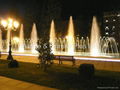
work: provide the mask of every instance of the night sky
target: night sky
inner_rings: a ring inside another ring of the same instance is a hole
[[[72,15],[74,16],[85,15],[90,15],[97,14],[101,13],[105,11],[118,10],[120,10],[120,5],[119,0],[57,0],[61,2],[62,10],[62,16],[65,17]],[[44,0],[0,0],[0,10],[2,14],[7,14],[8,12],[15,11],[13,10],[17,8],[17,11],[20,13],[18,14],[24,15],[25,9],[28,8],[34,8],[34,6],[41,6]],[[33,5],[34,2],[38,2],[36,3]]]
[[[120,1],[118,0],[56,0],[60,3],[61,11],[61,17],[63,20],[62,24],[60,24],[56,25],[56,26],[58,30],[56,31],[63,33],[61,34],[65,33],[62,31],[66,31],[67,26],[67,22],[63,22],[67,20],[69,20],[69,16],[73,16],[74,21],[75,19],[79,21],[75,24],[77,33],[81,33],[79,34],[87,36],[90,31],[90,26],[91,26],[90,22],[92,21],[92,17],[93,15],[97,15],[101,17],[101,14],[102,16],[103,12],[112,11],[120,11]],[[46,2],[50,1],[50,2],[54,0],[0,0],[0,15],[1,17],[5,17],[12,16],[18,19],[19,19],[20,22],[24,24],[25,28],[25,33],[29,33],[32,27],[33,22],[37,23],[38,33],[41,33],[41,31],[45,31],[46,26],[49,30],[50,21],[49,23],[48,21],[48,27],[47,27],[46,23],[48,20],[47,18],[45,22],[44,23],[45,18],[45,14],[43,18],[42,17],[43,21],[41,21],[40,17],[42,14],[41,9],[42,11],[42,8]],[[29,35],[26,34],[27,37],[29,37]],[[82,30],[84,31],[79,31]],[[60,26],[61,25],[63,26]],[[61,28],[62,27],[64,28]]]

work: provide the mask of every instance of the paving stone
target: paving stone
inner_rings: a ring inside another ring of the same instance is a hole
[[[1,76],[0,77],[0,90],[58,90],[56,89],[47,87],[38,85],[35,84],[22,81],[9,78]]]

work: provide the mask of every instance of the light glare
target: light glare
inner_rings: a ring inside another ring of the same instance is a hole
[[[18,28],[19,27],[19,23],[16,21],[15,20],[13,24],[15,28]]]
[[[19,38],[18,37],[14,37],[13,40],[18,43],[19,42]]]
[[[6,20],[2,20],[1,23],[2,26],[3,24],[3,27],[7,27],[7,21]]]

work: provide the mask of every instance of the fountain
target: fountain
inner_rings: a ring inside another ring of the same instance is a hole
[[[74,33],[74,24],[72,18],[72,16],[71,15],[69,20],[68,27],[68,31],[66,36],[62,37],[57,37],[55,31],[55,25],[53,20],[52,19],[50,30],[50,42],[52,46],[52,53],[54,53],[56,55],[62,55],[83,56],[88,56],[92,57],[95,56],[100,57],[104,56],[104,57],[108,56],[112,57],[111,56],[119,57],[119,53],[118,44],[115,39],[116,38],[110,37],[100,37],[100,30],[98,25],[97,20],[95,16],[93,18],[91,30],[91,37],[80,37],[79,35],[75,36]],[[35,49],[37,45],[37,41],[39,40],[37,37],[37,32],[36,25],[34,22],[33,25],[31,33],[31,38],[29,39],[24,39],[23,24],[21,25],[19,39],[19,43],[16,43],[12,42],[12,49],[16,51],[16,50],[22,53],[22,52],[31,54],[37,55],[37,51]],[[9,37],[10,33],[8,29],[7,36],[7,42],[6,40],[2,40],[2,44],[0,50],[2,47],[2,51],[6,50],[6,45],[8,51],[9,41],[10,40]],[[0,33],[1,35],[1,31]],[[1,36],[0,38],[1,40]]]
[[[21,24],[19,37],[19,52],[24,52],[24,33],[23,28],[23,24]]]
[[[55,54],[56,50],[55,49],[55,38],[56,40],[55,30],[54,21],[52,19],[50,30],[50,43],[52,44],[52,48],[50,49],[52,49],[52,53]]]
[[[100,42],[99,38],[100,40],[100,35],[99,30],[100,32],[99,28],[96,17],[94,15],[92,23],[91,34],[90,47],[90,55],[93,56],[100,56],[100,52],[101,54],[100,49]]]
[[[110,37],[103,37],[101,40],[102,45],[101,46],[101,52],[105,54],[106,55],[108,55],[119,56],[119,52],[117,43],[115,39],[116,38]]]
[[[37,38],[37,33],[36,24],[34,22],[33,25],[31,35],[31,49],[32,53],[37,53],[36,49],[38,37]]]
[[[75,50],[75,46],[74,33],[74,27],[72,17],[71,15],[70,18],[68,29],[68,33],[66,37],[67,39],[67,46],[68,44],[67,48],[68,48],[67,54],[72,55],[74,55]]]

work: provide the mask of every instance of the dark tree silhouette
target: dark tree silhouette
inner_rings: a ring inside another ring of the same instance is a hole
[[[48,67],[52,64],[53,64],[54,55],[53,54],[51,51],[51,45],[48,38],[44,37],[45,38],[41,38],[41,39],[38,43],[38,47],[36,49],[39,53],[39,57],[38,58],[40,63],[38,64],[40,64],[40,68],[45,71],[46,71]]]

